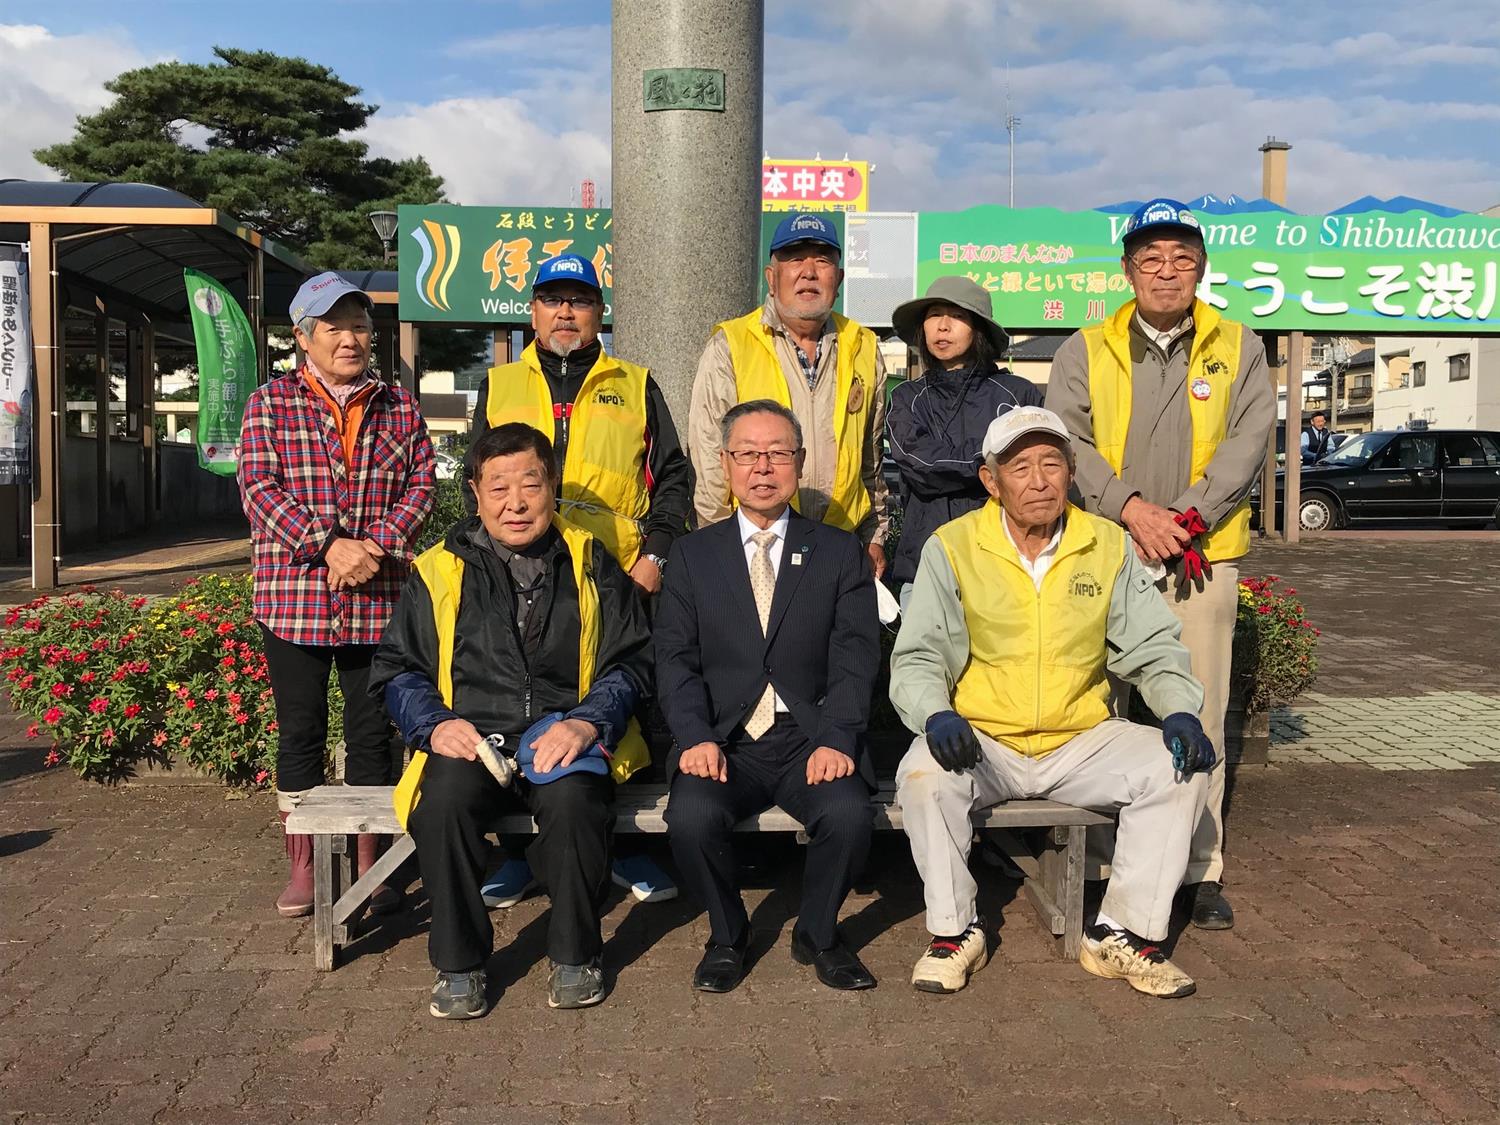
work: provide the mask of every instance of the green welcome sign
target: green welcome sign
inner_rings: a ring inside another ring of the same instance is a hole
[[[1470,214],[1444,218],[1421,212],[1365,212],[1314,217],[1273,211],[1219,216],[1199,212],[1210,262],[1198,295],[1229,317],[1259,330],[1301,330],[1320,334],[1475,333],[1500,329],[1500,220]],[[984,206],[961,212],[919,215],[917,286],[921,292],[938,276],[958,274],[972,278],[991,292],[998,321],[1011,328],[1073,328],[1102,320],[1132,296],[1121,269],[1119,237],[1128,216],[1097,211],[1065,212],[1048,208],[1018,209]]]
[[[593,263],[604,292],[606,321],[610,320],[612,292],[612,218],[609,209],[411,205],[398,207],[399,287],[400,314],[403,320],[478,324],[527,323],[530,319],[531,284],[542,261],[562,253],[578,253]]]

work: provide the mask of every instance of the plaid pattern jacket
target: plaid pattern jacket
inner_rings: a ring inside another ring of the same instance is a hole
[[[255,618],[277,636],[298,645],[376,645],[409,574],[414,545],[435,501],[435,457],[427,429],[413,397],[401,387],[379,384],[368,398],[351,468],[344,466],[337,420],[328,405],[309,388],[300,369],[258,388],[249,398],[243,422],[238,475],[244,509],[251,526]],[[335,534],[375,541],[385,552],[378,575],[354,590],[329,591],[323,552]]]

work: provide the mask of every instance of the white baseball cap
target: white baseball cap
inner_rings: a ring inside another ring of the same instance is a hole
[[[1039,407],[1016,407],[999,416],[990,423],[982,443],[982,454],[987,457],[1001,455],[1023,436],[1034,433],[1046,433],[1061,438],[1065,445],[1069,443],[1069,435],[1060,418],[1052,411]]]

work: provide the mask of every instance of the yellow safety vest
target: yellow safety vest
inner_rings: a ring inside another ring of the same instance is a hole
[[[602,350],[584,381],[573,406],[558,506],[570,520],[594,534],[627,572],[639,558],[643,522],[651,505],[645,470],[648,451],[646,401],[647,369],[610,356]],[[533,343],[526,347],[518,361],[489,369],[486,417],[491,428],[511,422],[525,422],[551,438],[555,431],[554,404]]]
[[[1240,364],[1242,325],[1222,318],[1211,306],[1195,299],[1192,313],[1195,329],[1188,365],[1186,390],[1193,431],[1190,470],[1190,485],[1202,479],[1216,450],[1227,434],[1231,388]],[[1121,472],[1132,409],[1129,325],[1137,304],[1131,299],[1103,323],[1083,329],[1088,351],[1089,394],[1095,448],[1118,476]],[[1250,506],[1247,498],[1203,538],[1203,550],[1210,561],[1225,561],[1242,557],[1249,549]]]
[[[1106,628],[1114,585],[1125,557],[1126,537],[1120,526],[1070,505],[1056,555],[1038,590],[1000,522],[1005,516],[993,498],[981,508],[943,525],[935,532],[956,578],[969,638],[970,658],[955,686],[953,708],[983,732],[1027,757],[1041,757],[1109,717],[1110,688],[1106,674]]]
[[[884,392],[876,386],[877,339],[872,331],[836,313],[832,315],[837,330],[836,385],[834,402],[835,478],[829,504],[821,522],[853,532],[871,511],[871,498],[862,478],[864,444],[868,418],[877,394]],[[769,398],[791,409],[790,391],[776,351],[774,332],[764,324],[760,308],[738,318],[718,324],[725,335],[735,376],[738,402]]]
[[[452,663],[464,565],[463,560],[438,544],[417,558],[414,565],[430,594],[438,643],[437,687],[446,707],[453,707]],[[579,700],[586,695],[593,681],[600,631],[600,613],[598,591],[591,568],[593,535],[559,516],[553,518],[568,548],[579,596],[580,629],[579,648]],[[617,783],[624,781],[651,760],[637,721],[632,718],[612,757],[611,773]],[[408,817],[419,801],[421,777],[429,754],[416,750],[396,787],[392,802],[400,826],[407,831]]]

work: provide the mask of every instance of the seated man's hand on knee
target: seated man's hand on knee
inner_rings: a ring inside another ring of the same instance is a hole
[[[712,742],[703,742],[684,750],[678,759],[678,770],[685,774],[723,783],[727,782],[727,760],[720,746]]]
[[[433,753],[447,757],[473,761],[477,758],[476,745],[482,741],[482,737],[476,728],[468,721],[460,718],[454,718],[439,723],[434,729],[430,740]]]
[[[855,771],[855,763],[851,757],[831,747],[823,746],[816,749],[809,757],[806,774],[808,785],[814,785],[852,775]]]
[[[533,743],[534,756],[532,766],[536,773],[545,774],[554,769],[568,766],[599,738],[598,728],[593,724],[581,719],[564,719],[551,725]]]
[[[1210,772],[1217,764],[1217,757],[1213,746],[1198,718],[1190,713],[1180,712],[1167,716],[1163,721],[1163,740],[1173,757],[1175,767],[1186,777],[1196,772]]]
[[[978,764],[982,755],[981,746],[971,725],[955,711],[950,710],[934,713],[924,725],[929,752],[938,765],[951,773],[973,768]]]

